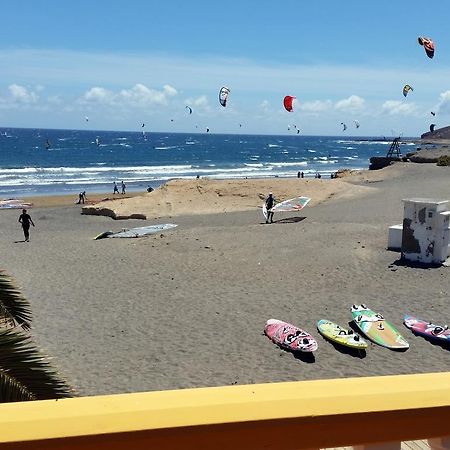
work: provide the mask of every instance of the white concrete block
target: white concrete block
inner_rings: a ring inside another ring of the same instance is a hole
[[[401,250],[402,242],[402,238],[403,224],[398,224],[389,227],[388,236],[388,249],[391,250]]]

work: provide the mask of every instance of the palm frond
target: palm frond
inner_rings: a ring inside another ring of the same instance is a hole
[[[16,324],[20,326],[25,330],[29,330],[32,317],[31,308],[29,303],[14,285],[12,279],[2,271],[0,271],[0,316],[7,324]]]
[[[73,391],[67,383],[51,364],[48,356],[39,351],[28,335],[18,331],[18,326],[16,329],[0,330],[0,402],[64,398],[73,396]]]

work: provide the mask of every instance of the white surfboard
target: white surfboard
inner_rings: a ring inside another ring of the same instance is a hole
[[[141,227],[134,228],[111,234],[106,237],[111,238],[135,238],[157,233],[175,228],[178,225],[169,223],[167,224],[153,225],[149,226]]]

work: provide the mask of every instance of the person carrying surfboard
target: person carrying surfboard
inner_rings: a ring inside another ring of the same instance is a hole
[[[273,223],[273,214],[274,214],[271,210],[275,203],[275,200],[272,192],[269,192],[268,196],[265,201],[267,212],[266,224],[268,224],[270,219],[270,223]]]

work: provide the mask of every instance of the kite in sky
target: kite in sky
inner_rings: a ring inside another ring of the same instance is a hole
[[[406,84],[403,88],[403,95],[406,97],[408,95],[409,91],[414,91],[414,90],[410,85]]]
[[[292,96],[285,96],[283,102],[284,107],[288,112],[292,112],[293,110],[293,100],[296,98]]]
[[[185,109],[187,109],[189,112],[189,114],[192,114],[193,111],[191,107],[190,106],[186,106]]]
[[[219,92],[219,100],[220,104],[224,107],[226,107],[228,96],[230,92],[229,88],[225,87],[222,87]]]
[[[360,124],[358,120],[354,120],[355,125],[357,129],[360,127]]]
[[[423,46],[426,53],[429,58],[433,58],[435,49],[434,48],[434,43],[431,39],[427,37],[419,36],[418,39],[418,43],[422,46]]]
[[[347,127],[347,125],[345,123],[341,122],[342,127],[343,125],[343,130],[341,131],[346,131]]]

